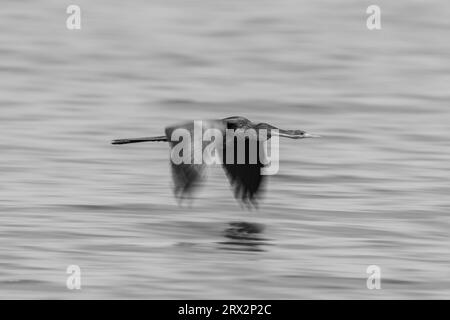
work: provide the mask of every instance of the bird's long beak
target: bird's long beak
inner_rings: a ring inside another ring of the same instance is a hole
[[[320,138],[321,136],[313,134],[311,134],[298,130],[288,130],[278,129],[278,131],[274,130],[271,131],[272,135],[277,135],[281,137],[284,137],[294,139],[313,138]]]
[[[321,137],[320,135],[305,133],[303,134],[303,138],[321,138]]]

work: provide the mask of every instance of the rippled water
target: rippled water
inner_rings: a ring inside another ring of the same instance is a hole
[[[67,2],[41,1],[2,1],[0,17],[0,298],[450,298],[449,141],[450,26],[448,1],[377,1],[382,11],[382,31],[368,31],[365,25],[367,1],[174,1],[76,1],[82,10],[82,31],[70,31],[65,28]],[[163,134],[164,125],[187,119],[219,118],[238,114],[284,128],[301,129],[324,135],[323,140],[282,140],[280,174],[270,177],[268,191],[259,211],[244,211],[235,203],[221,169],[215,170],[191,207],[178,207],[172,196],[167,146],[163,143],[117,146],[109,145],[110,139]],[[66,288],[66,267],[72,264],[81,266],[82,290],[72,292]],[[382,290],[366,289],[366,267],[375,264],[381,268]]]

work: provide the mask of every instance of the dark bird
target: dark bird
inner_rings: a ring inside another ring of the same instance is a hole
[[[208,129],[215,129],[222,139],[218,142],[219,148],[213,153],[220,161],[228,177],[230,183],[234,191],[234,195],[237,200],[248,206],[252,205],[257,206],[257,196],[261,190],[265,179],[262,170],[268,163],[263,143],[275,136],[297,139],[319,137],[300,130],[283,130],[266,123],[254,123],[244,117],[235,116],[217,120],[202,121],[201,134]],[[177,199],[181,200],[189,197],[205,176],[204,171],[207,159],[195,160],[195,148],[201,148],[202,153],[212,140],[195,144],[191,137],[191,141],[187,141],[190,154],[186,156],[189,161],[175,163],[172,158],[171,164],[174,187],[174,193]],[[172,139],[179,128],[186,131],[190,137],[195,136],[196,129],[196,123],[193,121],[168,127],[166,127],[164,136],[113,140],[111,144],[128,144],[132,143],[164,141],[169,143],[173,152],[180,140]],[[183,156],[187,149],[183,149],[179,156]],[[243,143],[239,145],[238,139],[242,139]],[[233,132],[233,135],[228,135],[228,132]],[[227,152],[231,154],[228,158]]]

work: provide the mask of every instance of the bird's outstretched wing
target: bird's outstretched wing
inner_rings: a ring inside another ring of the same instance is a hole
[[[173,188],[175,197],[180,201],[190,198],[206,177],[205,167],[206,167],[205,159],[202,159],[201,163],[194,163],[194,155],[195,153],[193,140],[195,123],[193,121],[165,128],[165,132],[171,148],[171,166],[173,182],[174,183]],[[189,132],[189,137],[188,141],[182,141],[188,145],[186,149],[180,152],[177,156],[183,155],[183,152],[188,151],[189,163],[184,161],[177,163],[172,160],[174,160],[172,152],[178,152],[179,150],[175,150],[174,146],[180,143],[181,140],[172,140],[172,135],[176,129],[183,129],[185,133]],[[202,135],[205,130],[210,129],[219,129],[223,135],[225,129],[224,124],[220,121],[202,121]],[[207,143],[203,141],[200,143],[202,154]]]
[[[263,142],[257,140],[256,137],[249,137],[245,139],[245,164],[238,164],[238,155],[239,143],[237,138],[234,138],[234,144],[232,139],[226,140],[225,139],[223,153],[223,167],[234,190],[234,195],[236,199],[249,207],[252,205],[256,207],[257,203],[258,197],[263,189],[265,180],[264,175],[261,174],[261,170],[266,162],[266,156]],[[234,161],[227,163],[227,149],[229,153],[232,147],[234,150]],[[256,152],[256,162],[251,162],[250,152]],[[256,150],[251,150],[251,148],[256,148]]]

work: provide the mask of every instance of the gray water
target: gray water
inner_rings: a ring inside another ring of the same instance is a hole
[[[0,298],[171,298],[285,298],[289,299],[330,298],[388,299],[393,298],[450,298],[449,184],[450,8],[448,1],[377,1],[382,13],[382,30],[370,32],[366,27],[368,1],[236,1],[177,1],[173,0],[131,1],[9,1],[0,3]],[[110,139],[163,134],[164,126],[184,120],[219,118],[240,114],[258,122],[269,122],[282,128],[300,129],[323,135],[323,139],[281,140],[280,173],[269,178],[268,189],[258,211],[243,210],[234,200],[223,172],[217,167],[191,207],[179,207],[172,197],[168,149],[164,143],[111,146]],[[75,3],[82,9],[82,30],[66,30],[66,6]],[[81,268],[82,290],[66,289],[66,267],[75,264]],[[381,267],[381,290],[368,290],[366,269],[370,264]]]

